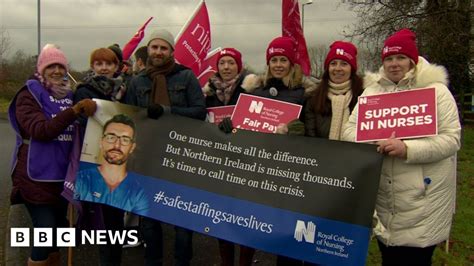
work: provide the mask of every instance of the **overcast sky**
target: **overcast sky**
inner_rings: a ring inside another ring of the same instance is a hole
[[[148,27],[142,44],[146,44],[147,36],[155,29],[162,27],[168,29],[172,34],[177,34],[188,19],[198,4],[200,0],[42,0],[41,5],[41,44],[54,43],[59,45],[65,53],[72,67],[77,70],[87,70],[89,55],[93,49],[117,43],[122,47],[133,35],[136,31],[150,16],[154,17]],[[210,17],[212,49],[219,47],[235,47],[243,53],[243,61],[257,70],[263,69],[265,62],[265,49],[270,41],[281,34],[281,0],[207,0],[206,3]],[[345,26],[354,23],[355,15],[349,11],[346,5],[337,0],[314,0],[312,5],[305,5],[305,34],[308,47],[320,45],[329,45],[332,41],[342,39],[341,33]],[[30,54],[37,54],[37,0],[0,0],[0,27],[6,28],[12,43],[11,56],[18,48]],[[308,2],[306,0],[300,0],[300,4]]]

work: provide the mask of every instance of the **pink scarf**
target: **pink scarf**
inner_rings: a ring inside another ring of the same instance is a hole
[[[227,81],[223,81],[221,78],[216,75],[210,78],[211,83],[216,87],[216,95],[220,101],[227,105],[231,98],[235,90],[236,86],[236,81],[240,78],[240,74],[236,75],[232,80]]]

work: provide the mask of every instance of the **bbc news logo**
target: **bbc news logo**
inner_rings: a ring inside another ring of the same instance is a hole
[[[294,236],[294,237],[298,242],[302,242],[304,237],[305,242],[314,244],[315,238],[316,226],[313,222],[309,221],[307,225],[304,221],[299,220],[298,219],[295,227]]]
[[[56,246],[61,247],[76,247],[76,228],[57,228],[55,232],[56,234],[53,233],[54,228],[34,228],[32,236],[30,233],[30,228],[11,228],[10,235],[10,247],[29,247],[31,244],[30,239],[33,239],[33,246],[38,247],[53,247],[53,239],[56,238]],[[138,243],[138,234],[137,230],[80,230],[80,244],[99,245],[105,245],[109,243],[113,244],[130,245],[134,245]]]

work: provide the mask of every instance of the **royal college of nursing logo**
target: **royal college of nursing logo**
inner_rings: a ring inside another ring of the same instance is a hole
[[[249,107],[249,112],[251,113],[255,113],[260,114],[262,110],[263,106],[263,102],[259,101],[258,102],[256,101],[252,101]]]
[[[222,55],[225,55],[230,54],[228,55],[236,56],[236,55],[233,51],[227,50],[223,49],[225,50],[223,50],[219,53]]]
[[[354,59],[353,58],[353,56],[349,53],[345,52],[345,50],[340,48],[337,48],[335,52],[337,54],[335,55],[340,55],[345,57],[349,59],[350,60]]]
[[[314,244],[315,242],[316,225],[312,222],[310,220],[307,224],[303,221],[299,220],[297,220],[294,233],[294,237],[298,242],[302,242],[304,237],[305,242]]]

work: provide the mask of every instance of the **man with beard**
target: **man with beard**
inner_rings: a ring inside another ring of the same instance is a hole
[[[157,119],[164,113],[168,113],[185,116],[191,118],[202,120],[206,118],[205,100],[197,78],[191,70],[175,62],[174,55],[174,38],[170,32],[161,29],[153,32],[150,37],[147,45],[148,53],[147,65],[145,71],[131,80],[126,96],[126,103],[142,107],[148,108],[148,118]],[[162,265],[163,261],[163,245],[162,230],[160,222],[149,218],[143,217],[141,222],[143,236],[146,244],[145,257],[145,265]],[[176,234],[175,249],[175,265],[184,266],[189,265],[192,255],[192,231],[179,227],[175,227]]]
[[[108,120],[104,126],[100,147],[103,154],[104,161],[100,166],[90,168],[80,171],[77,175],[75,187],[75,197],[80,200],[106,204],[131,212],[139,214],[145,214],[149,208],[149,204],[146,198],[145,192],[138,181],[140,179],[135,174],[127,171],[126,167],[128,158],[133,152],[136,146],[135,139],[135,124],[127,115],[119,114]]]

